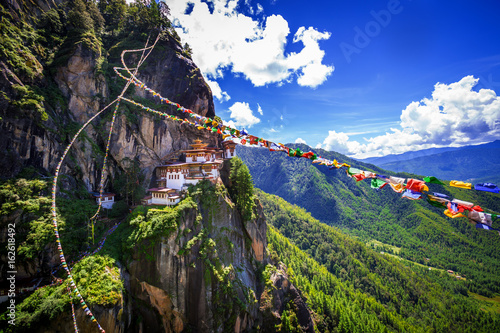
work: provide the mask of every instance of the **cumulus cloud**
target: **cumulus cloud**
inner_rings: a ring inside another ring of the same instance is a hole
[[[400,119],[400,128],[391,128],[391,132],[367,139],[368,143],[363,144],[350,140],[347,134],[340,132],[330,131],[327,137],[321,145],[321,147],[357,157],[380,156],[434,147],[455,146],[461,146],[489,142],[500,138],[500,98],[493,90],[487,89],[473,90],[479,80],[471,76],[466,76],[459,81],[451,84],[437,83],[434,87],[431,98],[424,98],[417,102],[410,103],[402,112]]]
[[[297,138],[295,141],[295,143],[298,143],[307,144],[306,141],[301,138]]]
[[[230,100],[230,98],[231,98],[227,92],[223,91],[217,81],[206,79],[207,84],[210,86],[213,96],[219,100],[220,102],[224,102]]]
[[[223,77],[225,71],[229,70],[236,74],[241,74],[255,86],[261,86],[272,83],[281,84],[292,81],[296,76],[298,85],[315,87],[324,82],[333,71],[334,66],[322,64],[325,53],[319,46],[319,41],[331,38],[329,32],[320,32],[312,27],[300,27],[294,35],[292,42],[304,44],[302,50],[297,53],[285,54],[285,48],[290,30],[287,21],[280,15],[271,15],[260,21],[237,12],[237,0],[215,0],[211,2],[213,11],[207,3],[197,0],[189,1],[192,10],[186,15],[187,2],[183,0],[169,0],[169,5],[176,30],[183,42],[187,42],[193,50],[193,58],[204,74],[213,79]],[[257,6],[259,13],[262,7]]]
[[[248,103],[242,102],[236,102],[228,109],[231,111],[230,118],[234,119],[233,127],[247,127],[249,128],[254,125],[260,122],[260,119],[254,116],[253,112],[250,108]]]
[[[341,132],[337,133],[336,131],[329,131],[328,135],[323,142],[323,144],[316,148],[320,147],[327,150],[336,151],[340,153],[349,155],[358,150],[360,145],[357,141],[349,141],[349,136],[345,133]]]

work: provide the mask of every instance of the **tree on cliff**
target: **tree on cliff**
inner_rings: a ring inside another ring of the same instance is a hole
[[[142,184],[145,178],[141,171],[140,161],[136,159],[132,160],[130,158],[126,158],[122,160],[122,164],[124,167],[124,172],[116,177],[115,178],[113,185],[114,190],[118,193],[124,198],[127,203],[133,205],[141,200],[145,196],[145,191],[141,184]]]
[[[127,11],[127,4],[125,0],[99,0],[98,6],[102,14],[109,29],[113,32],[122,30],[124,26],[126,21]]]
[[[241,213],[244,220],[251,220],[253,217],[253,210],[255,206],[253,190],[253,181],[248,168],[239,157],[235,157],[231,159],[230,179],[231,185],[229,190],[230,194],[238,209]]]

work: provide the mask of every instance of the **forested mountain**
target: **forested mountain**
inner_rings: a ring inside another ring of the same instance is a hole
[[[249,167],[256,187],[268,193],[275,194],[290,202],[306,209],[319,221],[338,227],[349,234],[358,237],[365,242],[374,241],[399,248],[399,256],[421,264],[443,269],[456,271],[467,277],[466,286],[470,291],[491,296],[500,291],[500,245],[498,233],[478,230],[465,218],[451,219],[442,214],[444,209],[434,207],[423,200],[415,201],[405,199],[387,187],[380,190],[371,189],[368,181],[357,182],[340,169],[329,170],[326,166],[313,165],[309,160],[288,157],[286,153],[270,152],[265,149],[238,147],[238,154]],[[496,212],[500,212],[500,201],[497,194],[460,189],[442,185],[429,184],[430,190],[475,203]],[[350,159],[338,153],[319,150],[318,154],[326,158],[350,164],[354,167],[382,174],[412,178],[416,175],[386,171],[375,166]],[[300,145],[301,151],[309,151],[310,147]],[[493,226],[498,228],[500,222],[496,221]]]
[[[137,75],[159,93],[206,117],[216,118],[211,90],[191,58],[190,46],[182,43],[168,19],[168,4],[148,0],[0,1],[0,235],[0,245],[15,253],[16,277],[15,297],[2,297],[0,308],[0,332],[69,332],[98,332],[97,320],[108,333],[139,332],[285,332],[498,331],[498,309],[479,298],[500,294],[500,247],[497,234],[475,229],[465,220],[447,220],[440,210],[424,203],[405,200],[387,188],[374,192],[366,182],[356,183],[342,172],[264,150],[241,148],[238,153],[250,168],[236,158],[224,161],[220,178],[211,183],[205,179],[182,193],[184,199],[174,206],[145,206],[137,205],[152,182],[154,171],[164,156],[180,153],[198,139],[221,149],[222,135],[179,124],[147,114],[135,105],[121,103],[115,118],[111,112],[101,114],[72,142],[73,135],[91,118],[116,98],[125,85],[112,68],[120,65],[122,51],[141,48],[158,35],[158,42]],[[432,189],[500,211],[498,196],[435,185]],[[186,116],[176,108],[157,103],[139,87],[131,86],[125,96],[179,118]],[[98,206],[88,192],[98,191],[102,176],[105,190],[116,194],[114,208],[91,220]],[[324,157],[341,160],[363,169],[386,173],[380,168],[331,152],[319,151]],[[0,253],[2,259],[0,285],[3,296],[11,286],[7,279],[6,251]],[[258,187],[308,209],[311,213],[258,190],[255,198],[249,169]],[[51,185],[55,173],[60,175],[57,185],[57,207],[52,206]],[[7,323],[13,312],[6,307],[15,299],[15,325]],[[131,55],[125,59],[134,67],[139,56]],[[442,272],[452,268],[466,280]],[[67,148],[69,152],[61,168],[56,168]],[[59,227],[55,233],[53,213]]]
[[[480,145],[449,149],[446,151],[439,150],[435,151],[426,150],[398,155],[393,155],[377,158],[372,158],[361,160],[364,162],[372,163],[382,168],[397,172],[402,171],[409,172],[426,176],[434,176],[441,179],[452,180],[472,181],[477,183],[482,182],[493,182],[498,183],[500,180],[500,140]]]
[[[396,331],[413,332],[436,331],[465,332],[491,332],[500,329],[500,314],[493,309],[488,308],[487,304],[468,296],[465,281],[457,279],[444,271],[425,269],[416,264],[378,253],[359,241],[343,233],[337,228],[328,226],[315,219],[304,209],[290,204],[281,198],[257,190],[256,193],[263,206],[263,210],[270,227],[268,233],[268,243],[271,254],[276,256],[287,265],[293,282],[303,291],[310,305],[320,318],[318,328],[321,332],[383,332]]]

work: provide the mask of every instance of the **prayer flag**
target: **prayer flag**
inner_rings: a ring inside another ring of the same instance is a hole
[[[464,212],[464,207],[459,205],[456,203],[449,201],[451,202],[448,202],[447,206],[450,212],[454,214]]]
[[[454,214],[447,209],[444,212],[445,215],[451,218],[465,217],[464,215],[459,213],[455,214]]]
[[[359,169],[351,167],[348,167],[347,172],[348,174],[352,176],[354,175],[363,173],[363,171]]]
[[[435,207],[444,208],[446,207],[446,201],[442,200],[444,199],[439,198],[429,195],[428,194],[427,199],[428,203]]]
[[[366,178],[375,178],[376,176],[376,174],[372,172],[368,171],[364,171],[364,174]]]
[[[454,181],[450,181],[450,186],[466,189],[471,189],[471,183],[466,183],[462,181],[456,181],[452,180]]]
[[[403,193],[402,197],[404,197],[411,200],[417,200],[421,199],[422,193],[408,189]]]
[[[469,219],[470,220],[478,223],[485,224],[489,226],[493,226],[492,225],[493,220],[491,215],[486,213],[473,211],[470,211],[467,216]]]
[[[273,142],[270,142],[269,150],[272,151],[286,151],[286,149],[282,146]]]
[[[472,203],[456,199],[453,199],[452,202],[457,204],[458,205],[469,209],[473,207],[475,205]]]
[[[495,193],[499,193],[500,191],[500,190],[495,184],[491,183],[479,183],[481,184],[477,184],[474,186],[475,190],[481,191],[485,191]]]
[[[387,184],[388,183],[383,180],[376,178],[372,178],[371,181],[371,188],[378,189],[380,189],[387,185]]]
[[[355,181],[360,181],[366,178],[364,174],[363,175],[363,171],[362,173],[351,176],[357,180]]]
[[[500,230],[499,229],[495,229],[487,225],[479,223],[476,224],[476,229],[483,229],[493,231],[499,231],[499,235],[500,234]]]
[[[394,191],[398,193],[402,193],[404,189],[404,185],[402,184],[396,184],[391,182],[390,184],[389,182],[389,184],[393,190]]]
[[[334,158],[333,165],[337,168],[345,167],[350,168],[350,165],[349,165],[345,163],[339,164],[341,163],[338,163]]]
[[[390,176],[389,179],[391,183],[396,184],[404,184],[405,178],[402,178]]]
[[[428,187],[426,186],[424,181],[419,180],[415,179],[408,179],[408,181],[406,185],[406,189],[409,189],[413,191],[418,192],[428,191]]]
[[[445,184],[440,181],[435,177],[431,176],[432,177],[426,176],[428,177],[424,177],[423,180],[427,183],[431,183],[444,185]]]

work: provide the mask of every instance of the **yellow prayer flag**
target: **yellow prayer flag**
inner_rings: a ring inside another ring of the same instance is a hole
[[[465,215],[461,214],[462,213],[454,214],[448,209],[447,208],[444,212],[445,215],[451,218],[465,217]]]
[[[471,189],[472,184],[470,183],[466,183],[462,181],[457,181],[454,180],[450,181],[450,186],[466,189]]]
[[[394,191],[398,193],[402,193],[403,192],[405,188],[403,184],[397,183],[398,184],[394,183],[389,183],[389,184]]]

